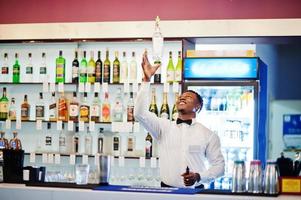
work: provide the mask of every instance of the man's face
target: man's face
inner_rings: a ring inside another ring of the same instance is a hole
[[[195,113],[197,109],[200,105],[197,98],[196,94],[195,94],[191,92],[184,92],[178,99],[176,103],[178,111],[182,113]]]

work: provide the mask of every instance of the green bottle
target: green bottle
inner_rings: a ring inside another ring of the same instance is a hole
[[[83,57],[80,63],[80,70],[79,68],[80,72],[79,81],[81,83],[86,83],[87,81],[87,64],[86,55],[86,51],[83,51]]]
[[[175,71],[175,82],[181,82],[182,80],[182,55],[180,50],[178,53],[178,60]]]
[[[16,52],[15,57],[15,64],[13,66],[13,83],[20,83],[20,67],[18,59],[18,55]]]
[[[118,58],[118,51],[115,51],[115,59],[113,63],[113,83],[120,83],[120,62]]]
[[[169,60],[167,68],[167,75],[166,80],[168,83],[172,83],[174,81],[175,71],[175,70],[172,59],[172,53],[170,50],[169,55]]]
[[[56,83],[64,83],[65,81],[65,58],[61,55],[63,55],[63,53],[61,49],[59,52],[59,57],[56,58]]]
[[[9,101],[6,95],[6,89],[4,86],[3,91],[3,95],[1,99],[0,97],[0,120],[6,120],[8,117],[9,110],[8,105]]]

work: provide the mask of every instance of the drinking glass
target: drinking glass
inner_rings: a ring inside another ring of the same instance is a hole
[[[87,164],[78,164],[75,166],[76,170],[76,184],[77,184],[81,185],[86,184],[88,183],[89,169],[89,165]]]

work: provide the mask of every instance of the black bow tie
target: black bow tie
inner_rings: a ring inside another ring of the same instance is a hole
[[[189,125],[193,124],[192,123],[192,119],[187,120],[183,120],[179,118],[177,118],[176,123],[177,124],[185,123]]]

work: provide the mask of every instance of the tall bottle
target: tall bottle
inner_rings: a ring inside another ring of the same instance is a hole
[[[91,155],[92,153],[92,136],[89,130],[88,130],[86,134],[85,135],[85,154]]]
[[[126,54],[126,52],[123,52],[123,56],[122,61],[120,65],[120,83],[128,82],[128,64]]]
[[[78,51],[76,49],[75,53],[75,56],[73,61],[72,62],[72,83],[78,84],[76,83],[78,83],[79,71],[79,66],[78,55]]]
[[[9,119],[12,120],[16,120],[17,110],[15,103],[15,98],[13,98],[12,97],[11,102],[9,109]]]
[[[166,79],[166,80],[168,83],[172,83],[174,81],[175,71],[175,70],[172,59],[172,53],[170,50],[169,55],[169,60],[167,68]]]
[[[178,60],[175,70],[175,82],[181,82],[182,80],[182,55],[180,50],[178,53]]]
[[[68,106],[67,102],[68,102],[66,97],[64,96],[64,92],[62,92],[58,100],[58,120],[63,121],[67,121],[68,119]]]
[[[90,115],[91,121],[98,122],[100,121],[100,102],[98,97],[98,93],[94,93],[94,97],[91,107],[90,112],[91,110]]]
[[[79,82],[82,83],[86,83],[87,81],[87,64],[86,55],[86,51],[83,51],[83,54],[82,59],[80,63],[80,67]]]
[[[63,154],[67,153],[67,136],[66,136],[64,128],[65,128],[64,123],[62,123],[62,130],[60,131],[59,140],[59,152]]]
[[[115,51],[115,60],[113,62],[113,83],[120,83],[120,62],[118,58],[118,51]]]
[[[110,83],[110,64],[109,55],[109,51],[107,48],[106,53],[106,58],[104,62],[103,73],[103,82],[106,83]]]
[[[156,102],[156,93],[155,88],[152,88],[152,96],[151,103],[149,107],[149,111],[155,113],[158,117],[158,108]]]
[[[147,135],[145,139],[145,158],[151,158],[152,156],[153,149],[152,148],[153,144],[153,140],[151,135],[149,134],[151,133],[147,133]]]
[[[160,18],[158,16],[156,17],[155,30],[152,38],[153,50],[153,59],[155,63],[161,63],[163,50],[163,45],[164,39],[160,29],[159,22],[160,22]]]
[[[80,136],[78,132],[79,132],[79,128],[77,125],[75,128],[75,133],[73,137],[72,138],[73,141],[71,142],[73,143],[72,152],[76,154],[77,153],[79,153],[79,146],[80,140]]]
[[[94,60],[94,53],[92,50],[90,53],[90,59],[88,65],[87,72],[87,76],[88,80],[87,81],[91,83],[94,83],[96,78],[96,64]]]
[[[71,121],[76,122],[78,121],[79,113],[79,103],[77,99],[77,93],[75,92],[73,92],[73,99],[70,101],[69,106],[69,120]]]
[[[36,119],[39,120],[43,120],[45,116],[45,105],[43,99],[43,94],[41,91],[39,94],[39,99],[37,103],[36,104]]]
[[[63,57],[63,53],[61,49],[59,52],[59,57],[56,58],[56,83],[64,83],[65,81],[65,58]]]
[[[116,122],[122,122],[123,120],[123,105],[121,95],[121,88],[118,88],[115,100],[115,104],[114,104],[112,112],[113,116],[113,121]]]
[[[162,118],[169,119],[170,117],[169,104],[168,106],[167,94],[165,91],[163,94],[163,103],[160,110],[160,117]]]
[[[18,135],[17,131],[13,131],[13,137],[10,141],[9,144],[9,148],[15,150],[21,150],[22,148],[21,140],[16,136]]]
[[[4,137],[5,133],[4,131],[0,131],[0,137],[1,135],[0,140],[0,149],[8,149],[9,148],[9,144],[7,139]]]
[[[134,116],[134,103],[133,96],[133,92],[130,92],[130,96],[127,106],[127,121],[129,122],[133,122],[135,121]]]
[[[33,82],[33,69],[32,58],[32,54],[30,53],[28,53],[28,59],[26,69],[24,76],[23,82],[25,82],[29,83]]]
[[[130,62],[129,73],[129,82],[132,83],[137,82],[137,63],[135,55],[135,52],[132,52],[132,57]]]
[[[13,83],[20,83],[20,66],[18,58],[18,53],[16,53],[15,56],[15,64],[13,66]]]
[[[49,121],[56,121],[57,119],[57,101],[55,97],[55,92],[53,92],[52,95],[49,105]]]
[[[45,144],[44,147],[46,152],[51,152],[53,149],[53,140],[51,130],[51,124],[49,121],[47,124],[47,130],[45,134],[45,141],[44,139]]]
[[[9,101],[7,97],[6,91],[6,87],[4,87],[3,90],[3,94],[0,100],[0,120],[6,120],[8,118],[9,110],[9,105],[8,107]]]
[[[176,103],[179,97],[179,93],[175,93],[175,97],[174,104],[172,110],[172,121],[175,121],[178,117],[178,112],[177,108]]]
[[[101,60],[101,51],[98,51],[98,58],[96,62],[95,71],[95,77],[96,75],[95,79],[95,83],[96,82],[102,83],[102,66],[103,64]]]
[[[25,120],[25,121],[30,119],[30,104],[28,102],[27,95],[24,95],[24,100],[22,104],[21,105],[21,120]]]
[[[116,132],[113,136],[113,155],[116,156],[120,156],[120,149],[121,139],[119,134],[117,133]]]
[[[111,122],[111,108],[109,100],[108,92],[105,92],[105,97],[102,104],[102,122]]]
[[[88,122],[89,120],[89,115],[90,107],[87,102],[87,94],[85,91],[84,95],[84,99],[81,105],[80,106],[80,121]]]
[[[43,52],[42,55],[42,59],[41,64],[39,68],[39,78],[38,82],[43,82],[47,81],[48,83],[47,70],[47,66],[46,57],[46,53]]]
[[[4,61],[1,68],[1,73],[0,82],[10,82],[9,70],[8,61],[8,54],[6,53],[4,53]]]
[[[97,153],[102,154],[104,153],[104,139],[105,137],[103,133],[103,128],[100,128],[99,131],[97,142]]]
[[[127,140],[127,152],[129,155],[133,153],[135,151],[135,147],[136,143],[134,142],[136,142],[135,138],[134,133],[130,132],[129,133]]]

